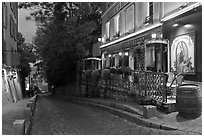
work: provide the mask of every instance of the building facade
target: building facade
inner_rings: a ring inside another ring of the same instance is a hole
[[[17,43],[18,23],[18,3],[16,2],[3,2],[2,5],[2,94],[3,104],[6,104],[10,102],[15,102],[22,98],[22,93],[19,75],[18,74],[18,70],[17,66],[19,65],[20,61],[20,56],[18,52]]]
[[[2,17],[3,17],[2,22],[2,37],[3,35],[2,44],[2,52],[3,50],[2,57],[2,63],[8,66],[15,68],[17,67],[19,63],[19,59],[17,49],[17,43],[18,21],[18,6],[17,2],[4,2],[2,3],[3,9],[2,7],[3,12]]]
[[[202,66],[198,64],[202,64],[202,25],[202,7],[200,3],[196,2],[120,2],[116,2],[114,3],[107,3],[106,10],[102,16],[102,45],[100,46],[102,59],[102,68],[107,68],[114,67],[118,68],[123,67],[129,67],[134,70],[141,71],[166,72],[173,72],[177,73],[181,72],[186,74],[185,76],[185,80],[202,81]],[[182,26],[175,26],[176,21],[184,24]],[[189,28],[184,27],[186,24]],[[184,38],[184,42],[180,40]]]

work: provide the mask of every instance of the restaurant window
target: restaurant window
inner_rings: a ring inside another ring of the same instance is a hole
[[[115,55],[111,55],[110,60],[110,67],[114,67],[115,65]]]
[[[106,41],[109,41],[110,39],[110,21],[106,23]]]
[[[146,64],[147,70],[155,71],[155,47],[151,46],[153,47],[147,47],[146,50]]]
[[[122,52],[119,52],[119,68],[122,67],[123,59]]]
[[[125,18],[126,24],[125,22],[126,26],[125,24],[126,28],[126,33],[134,31],[134,4],[133,4],[127,8],[125,14],[126,12],[125,16],[126,14]]]
[[[124,54],[124,67],[128,67],[129,65],[129,53],[126,51]]]

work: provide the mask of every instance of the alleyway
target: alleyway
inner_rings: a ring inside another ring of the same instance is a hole
[[[95,134],[100,135],[117,134],[121,134],[125,135],[130,134],[138,134],[142,135],[149,134],[188,134],[186,133],[182,133],[179,131],[167,131],[149,128],[141,126],[136,125],[110,113],[90,106],[86,106],[81,104],[78,104],[64,100],[57,99],[53,97],[49,96],[39,96],[35,115],[31,132],[32,135],[51,135],[55,134],[64,135],[62,134],[69,135],[78,135]]]

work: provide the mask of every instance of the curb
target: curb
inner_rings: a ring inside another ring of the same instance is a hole
[[[25,119],[19,119],[14,121],[13,125],[14,131],[14,135],[29,135],[31,130],[32,124],[32,122],[33,118],[36,105],[38,95],[34,95],[31,99],[30,97],[28,104],[27,102],[27,109],[26,107],[23,113]]]
[[[30,107],[30,112],[29,117],[30,115],[28,122],[28,126],[26,130],[25,129],[25,134],[28,135],[30,134],[31,129],[32,125],[32,121],[33,119],[36,106],[38,95],[37,94],[35,95],[31,98],[29,100],[30,102],[27,103],[27,105],[31,102],[32,104],[33,105],[29,106],[26,107]]]
[[[129,110],[129,108],[116,103],[110,102],[95,101],[95,100],[88,99],[76,97],[65,96],[57,95],[55,95],[61,97],[67,100],[68,98],[70,102],[71,101],[72,101],[77,103],[89,105],[102,108],[103,109],[107,110],[114,114],[126,119],[131,122],[133,122],[139,125],[140,125],[151,128],[166,130],[178,130],[177,127],[171,125],[170,127],[167,123],[159,123],[153,122],[147,119],[145,119],[140,115],[138,115],[136,111],[136,114]]]

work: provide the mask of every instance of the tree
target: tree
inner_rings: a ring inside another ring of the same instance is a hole
[[[29,62],[34,62],[36,59],[34,53],[32,52],[33,46],[32,44],[25,43],[25,39],[21,33],[19,32],[18,31],[17,38],[17,42],[18,50],[21,56],[20,57],[20,63],[18,67],[19,67],[20,71],[21,80],[22,84],[23,95],[25,98],[26,93],[25,92],[25,79],[30,73],[31,69],[29,65]]]
[[[34,3],[20,3],[19,7],[39,9],[34,11],[31,15],[38,24],[38,28],[34,40],[39,57],[39,58],[43,60],[43,67],[48,83],[57,87],[67,82],[71,82],[75,79],[76,67],[76,62],[81,59],[86,55],[86,50],[89,50],[101,35],[101,16],[104,3],[96,3],[84,2],[86,3],[78,2],[57,2],[49,3],[45,2],[41,3]]]

